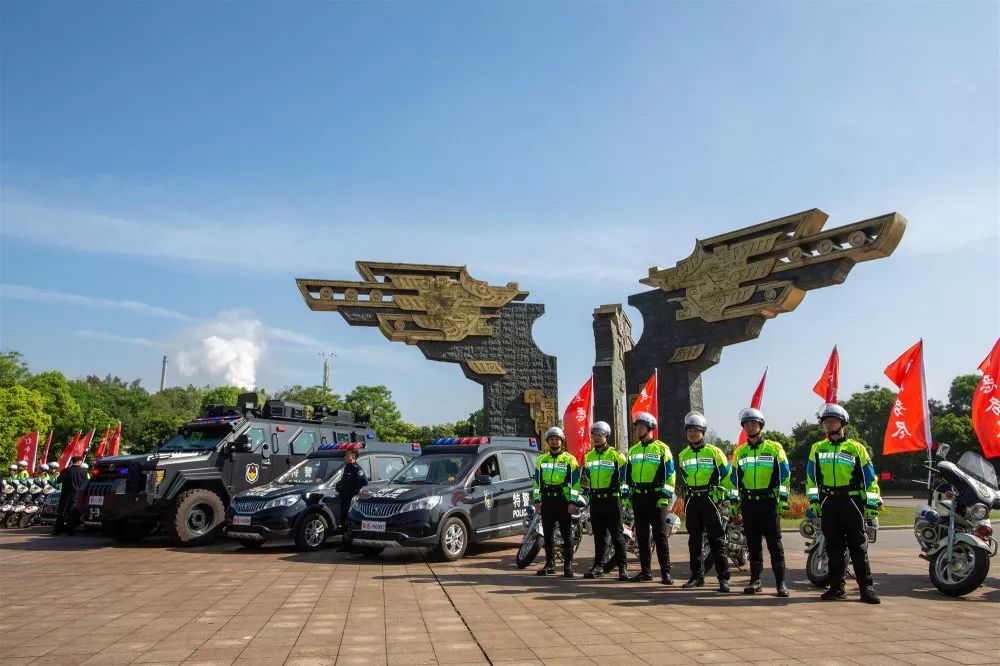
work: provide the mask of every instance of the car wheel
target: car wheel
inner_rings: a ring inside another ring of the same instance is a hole
[[[301,520],[295,531],[294,540],[297,548],[302,551],[310,552],[318,550],[323,546],[329,533],[329,525],[325,517],[319,513],[310,513]]]
[[[463,557],[468,547],[469,533],[465,524],[460,518],[452,517],[445,521],[440,533],[438,550],[441,557],[446,561],[456,561]]]
[[[193,489],[180,494],[174,503],[173,514],[167,524],[169,535],[174,544],[184,546],[191,546],[208,544],[215,540],[221,531],[225,518],[225,506],[221,498],[215,493],[206,489]]]

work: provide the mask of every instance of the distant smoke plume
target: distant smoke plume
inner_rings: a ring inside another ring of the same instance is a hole
[[[178,369],[182,376],[214,384],[222,383],[252,389],[256,384],[257,366],[267,348],[263,324],[248,310],[235,310],[221,312],[217,319],[199,325],[189,330],[180,344],[181,348],[176,354]]]

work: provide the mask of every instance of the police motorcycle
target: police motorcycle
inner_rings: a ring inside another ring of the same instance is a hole
[[[747,561],[748,549],[741,516],[732,512],[732,503],[726,500],[716,504],[722,521],[725,550],[726,554],[732,565],[742,570]],[[703,535],[702,552],[703,563],[707,571],[710,565],[711,550],[707,533]]]
[[[0,526],[5,525],[7,515],[12,509],[17,496],[16,488],[15,484],[5,479],[2,485],[2,494],[0,494]]]
[[[55,488],[51,484],[46,481],[41,481],[32,486],[33,491],[29,501],[26,504],[22,513],[19,526],[22,528],[27,528],[37,522],[40,517],[42,508],[46,503],[50,495],[55,492]]]
[[[929,576],[935,587],[947,596],[961,596],[971,593],[981,586],[988,575],[991,558],[997,555],[998,545],[989,519],[990,509],[1000,509],[1000,489],[994,467],[974,451],[965,452],[955,464],[946,459],[950,446],[941,443],[936,454],[937,461],[925,463],[931,474],[928,480],[929,504],[917,506],[914,527],[914,534],[922,550],[921,557],[929,561]]]
[[[521,569],[525,568],[533,562],[544,545],[544,535],[540,512],[536,511],[533,506],[527,506],[527,514],[524,520],[526,527],[522,541],[515,558],[516,566]],[[571,527],[573,542],[573,552],[576,553],[585,535],[592,534],[589,507],[579,507],[576,513],[571,516]],[[555,555],[557,563],[561,563],[563,559],[563,542],[561,533],[557,528],[554,537]]]
[[[18,480],[15,486],[15,493],[11,503],[12,505],[5,516],[3,526],[6,528],[13,528],[18,526],[25,508],[30,502],[32,494],[32,488],[22,480]]]
[[[829,563],[824,536],[821,527],[821,519],[809,507],[806,511],[806,516],[799,526],[799,532],[805,540],[805,550],[807,554],[806,573],[809,580],[814,586],[823,588],[830,586],[830,578]],[[879,526],[878,518],[865,519],[865,531],[868,545],[876,542]],[[850,561],[845,548],[845,562],[847,562],[847,576],[853,579],[854,575]]]

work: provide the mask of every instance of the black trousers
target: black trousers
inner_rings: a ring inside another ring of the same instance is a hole
[[[651,570],[651,558],[650,533],[655,544],[661,575],[671,571],[669,547],[661,512],[656,502],[661,498],[658,493],[634,494],[632,500],[635,523],[635,527],[641,571],[648,574]]]
[[[614,548],[614,556],[613,561],[620,567],[626,565],[626,550],[622,522],[622,514],[620,500],[614,496],[605,498],[593,498],[591,502],[591,523],[594,536],[595,548],[594,568],[603,567],[604,563],[603,559],[607,546],[608,535]]]
[[[728,560],[725,550],[724,536],[721,516],[714,502],[707,496],[694,496],[687,498],[685,506],[686,524],[689,535],[690,566],[693,577],[703,577],[705,573],[703,566],[703,535],[707,534],[712,557],[719,580],[728,580],[730,576]]]
[[[777,499],[772,498],[766,499],[748,499],[741,501],[741,512],[743,519],[743,525],[748,547],[749,560],[752,574],[756,568],[758,575],[763,566],[763,554],[762,539],[766,541],[772,568],[777,583],[783,581],[785,576],[785,561],[780,528],[780,518]]]
[[[339,515],[340,524],[337,526],[346,534],[348,528],[349,514],[349,510],[352,499],[359,493],[355,492],[350,496],[340,496]]]
[[[541,502],[542,522],[544,537],[544,545],[546,556],[546,567],[554,567],[556,559],[554,540],[555,540],[555,528],[557,524],[563,540],[563,555],[565,564],[571,564],[574,550],[573,545],[571,523],[571,517],[568,511],[569,502],[562,497],[556,496],[554,497],[543,497]]]
[[[867,540],[861,500],[856,498],[827,496],[823,499],[821,511],[821,526],[825,540],[831,578],[831,587],[844,588],[846,576],[846,564],[845,551],[849,551],[858,585],[863,588],[872,586],[873,582],[867,554]]]
[[[62,495],[57,510],[57,516],[54,524],[53,531],[53,535],[59,535],[64,532],[69,534],[73,534],[79,525],[80,517],[79,512],[76,507],[75,497],[71,496],[64,503]]]

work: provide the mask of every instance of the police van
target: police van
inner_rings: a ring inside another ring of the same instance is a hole
[[[495,538],[522,534],[531,500],[533,469],[539,453],[537,440],[525,438],[491,437],[468,437],[464,438],[439,438],[424,448],[421,456],[412,460],[387,482],[365,488],[351,503],[347,539],[356,549],[373,555],[388,546],[415,547],[433,547],[444,560],[453,561],[462,558],[470,544]]]
[[[397,444],[373,442],[330,443],[323,444],[304,460],[268,484],[245,491],[234,498],[227,511],[226,535],[248,548],[258,547],[268,541],[291,538],[300,551],[315,551],[322,547],[330,535],[342,530],[340,507],[342,502],[335,487],[341,479],[347,451],[356,451],[360,465],[370,483],[389,480],[413,458],[422,452],[419,444]]]

